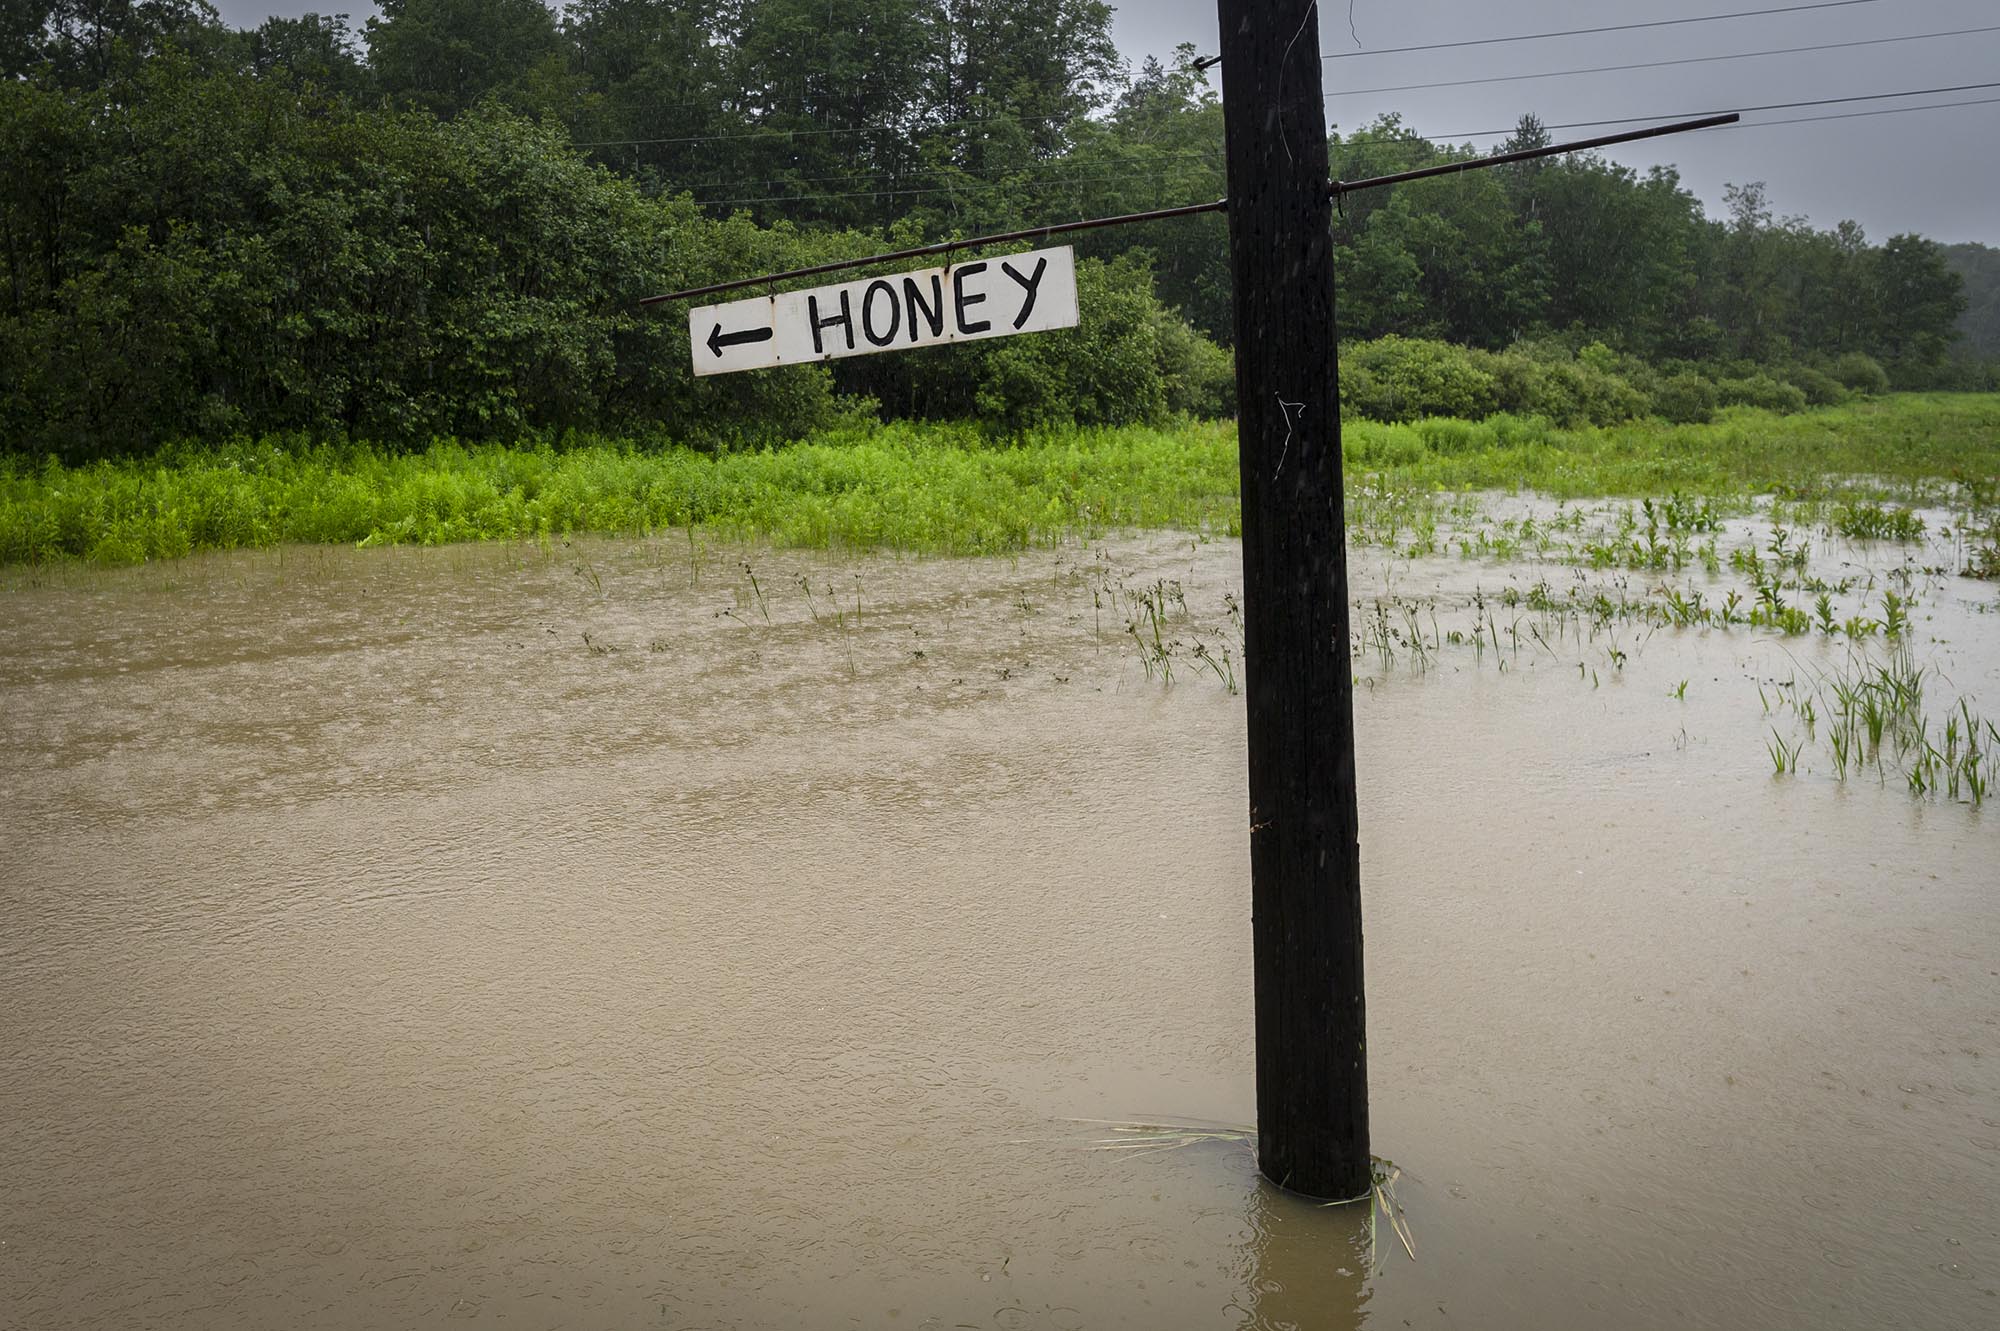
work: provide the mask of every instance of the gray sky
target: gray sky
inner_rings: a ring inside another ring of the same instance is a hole
[[[1385,48],[1779,7],[1800,0],[1352,0],[1352,34],[1347,0],[1327,0],[1320,25],[1323,51],[1359,54],[1325,62],[1326,88],[1361,89],[1667,60],[2000,26],[2000,0],[1871,0],[1839,8],[1638,31],[1396,55],[1367,54]],[[1984,105],[1717,131],[1615,149],[1610,155],[1629,166],[1676,163],[1687,186],[1717,215],[1724,184],[1763,180],[1776,213],[1805,216],[1821,229],[1854,218],[1879,242],[1900,231],[2000,245],[2000,181],[1990,169],[2000,137],[2000,99]],[[1745,106],[2000,81],[2000,31],[1983,34],[1685,65],[1459,87],[1333,96],[1329,116],[1340,129],[1357,129],[1385,111],[1398,111],[1418,133],[1441,138],[1509,127],[1527,110],[1551,124],[1737,109]],[[1167,55],[1182,40],[1216,53],[1216,0],[1129,0],[1118,7],[1114,30],[1121,49],[1135,65],[1147,54]],[[252,26],[270,13],[349,11],[357,29],[375,9],[368,3],[218,0],[226,21]],[[1765,121],[2000,97],[1998,89],[1754,113],[1745,120]],[[1584,137],[1622,127],[1557,131],[1559,137]]]
[[[1719,215],[1724,184],[1763,180],[1778,215],[1802,214],[1821,229],[1851,217],[1876,241],[1910,230],[1944,241],[2000,242],[2000,184],[1991,167],[2000,138],[2000,100],[1985,105],[1758,128],[1739,127],[1633,145],[1607,154],[1629,167],[1675,163],[1688,187]],[[1550,124],[1735,109],[1746,106],[2000,81],[2000,31],[1932,40],[1526,81],[1329,98],[1330,118],[1340,129],[1357,129],[1383,112],[1398,111],[1418,133],[1437,138],[1509,126],[1530,110]],[[1324,63],[1328,92],[1699,57],[2000,25],[1997,0],[1881,0],[1839,8],[1638,31],[1396,55],[1361,54]],[[1349,52],[1779,7],[1799,0],[1353,0],[1351,33],[1346,0],[1327,0],[1320,17],[1322,51]],[[1128,0],[1116,18],[1120,48],[1134,61],[1189,40],[1215,54],[1215,0]],[[1746,122],[2000,97],[1998,89],[1747,114]],[[1615,127],[1556,131],[1559,139],[1615,132]]]

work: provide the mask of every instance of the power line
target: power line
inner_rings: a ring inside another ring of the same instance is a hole
[[[963,239],[957,239],[847,259],[756,277],[742,278],[640,299],[641,307],[757,286],[773,287],[780,282],[925,256],[950,255],[979,247],[1125,225],[1221,212],[1230,207],[1228,198],[1137,213],[1052,224]],[[1550,156],[1735,122],[1736,114],[1730,113],[1683,124],[1670,124],[1578,142],[1555,144],[1494,155],[1445,168],[1459,170]],[[1363,180],[1327,183],[1328,197],[1389,184],[1406,176],[1382,176]]]
[[[1417,163],[1432,157],[1445,160],[1456,150],[1441,136],[1435,139],[1420,137],[1371,140],[1367,138],[1349,138],[1334,144],[1334,153],[1351,152],[1364,160],[1404,160]],[[1733,127],[1737,130],[1760,130],[1783,124],[1817,124],[1822,120],[1863,120],[1869,116],[1901,116],[1907,112],[1925,112],[1929,110],[1952,110],[1966,106],[2000,106],[2000,98],[1972,98],[1959,102],[1927,102],[1921,106],[1877,106],[1863,112],[1831,112],[1822,116],[1787,116],[1782,120],[1745,120]],[[1469,134],[1459,134],[1453,138],[1475,138]],[[1475,163],[1478,157],[1463,159]]]
[[[1159,184],[1167,179],[1159,175],[1135,177],[1129,175],[1053,178],[1034,181],[1012,181],[976,178],[970,187],[947,186],[723,199],[694,199],[699,206],[724,206],[787,202],[817,202],[866,197],[891,197],[957,193],[986,194],[1001,189],[1045,189],[1139,179]],[[1768,127],[2000,104],[2000,98],[1986,98],[1740,123],[1737,128]],[[1513,129],[1402,140],[1342,140],[1335,149],[1408,150],[1420,156],[1446,151],[1438,146],[1449,141],[1512,134]],[[1742,108],[1746,111],[1779,109],[1994,87],[2000,84],[1982,84],[1959,89],[1938,89]],[[1650,116],[1591,122],[1572,122],[1543,126],[1549,130],[1615,125],[1667,117]]]
[[[772,130],[693,136],[577,142],[571,145],[576,148],[673,145],[775,138],[789,138],[881,133],[908,134],[913,127],[905,125],[870,125],[818,129]],[[933,122],[915,127],[921,131],[976,125],[1022,125],[1079,119],[1069,114],[1053,114],[1048,116],[970,118]]]
[[[1842,49],[1969,35],[2000,32],[2000,24],[1968,29],[1754,51],[1552,71],[1541,73],[1495,76],[1337,91],[1324,94],[1324,99],[1532,80],[1607,72],[1618,72]]]
[[[1742,127],[1749,128],[1839,120],[1962,107],[2000,104],[2000,97],[1892,108],[1879,108],[1857,112],[1836,113],[1776,120],[1749,122]]]
[[[885,170],[816,177],[777,177],[761,179],[733,179],[683,183],[669,180],[665,185],[677,191],[723,188],[736,189],[767,188],[789,184],[819,184],[884,179],[894,180],[910,176],[940,176],[953,169],[948,167],[911,167],[904,171]],[[1147,153],[1148,157],[1176,159],[1201,159],[1219,168],[1222,149],[1219,145],[1211,149],[1156,149]],[[1003,172],[996,176],[965,172],[966,178],[982,181],[999,179],[1014,172]],[[1058,164],[1068,159],[1059,157],[1047,164]]]
[[[1863,111],[1843,112],[1769,120],[1740,122],[1735,128],[1739,130],[1883,116],[1907,113],[1992,105],[2000,105],[2000,97],[1887,108],[1875,108]],[[1430,156],[1444,157],[1454,150],[1441,138],[1435,141],[1421,136],[1417,139],[1395,140],[1349,139],[1334,145],[1336,151],[1355,150],[1371,157],[1386,150],[1391,159],[1418,161]],[[1477,161],[1477,156],[1463,160]]]
[[[1349,192],[1456,174],[1509,163],[1538,159],[1558,154],[1590,150],[1622,143],[1736,124],[1741,118],[1734,112],[1708,116],[1697,120],[1653,126],[1642,130],[1626,132],[1560,145],[1527,147],[1464,159],[1451,159],[1410,170],[1353,182],[1334,181],[1328,190],[1336,198]]]
[[[715,199],[698,199],[692,201],[701,206],[743,205],[776,202],[808,202],[860,198],[880,198],[935,194],[988,193],[998,190],[1035,190],[1077,185],[1132,181],[1136,179],[1162,181],[1165,177],[1137,177],[1127,174],[1087,177],[1059,177],[1028,181],[977,181],[969,187],[940,186],[809,194],[775,195],[757,198]]]
[[[1322,53],[1322,59],[1329,60],[1479,46],[1682,25],[1877,3],[1880,0],[1820,0],[1814,3],[1710,15],[1511,36],[1477,39],[1366,51]]]
[[[1893,92],[1736,107],[1730,108],[1741,113],[1801,108],[2000,88],[2000,81]],[[1645,121],[1675,119],[1700,113],[1678,112],[1543,125],[1544,129],[1565,129],[1640,123]],[[1455,140],[1512,135],[1518,131],[1517,127],[1505,129],[1436,136],[1440,140]]]
[[[1039,190],[1136,180],[1162,183],[1165,175],[1135,176],[1127,174],[1080,177],[1046,177],[1035,181],[973,176],[964,184],[692,200],[699,206],[712,207],[780,203],[824,202],[858,198],[893,198],[947,194],[986,194],[1003,189]],[[1798,124],[2000,103],[2000,97],[1743,123],[1741,128]],[[1880,100],[2000,87],[2000,82],[1772,104],[1739,108],[1744,113]],[[1434,145],[1467,139],[1511,135],[1518,128],[1435,136],[1419,136],[1419,140],[1343,140],[1336,148],[1381,150],[1403,148],[1436,152]],[[1545,129],[1589,128],[1680,118],[1663,114],[1583,122],[1567,122],[1545,125]],[[728,184],[781,184],[781,179],[761,182],[712,182],[706,186],[681,186],[682,191]],[[805,178],[801,183],[872,178],[868,175]],[[1192,157],[1213,155],[1184,149],[1179,155]]]

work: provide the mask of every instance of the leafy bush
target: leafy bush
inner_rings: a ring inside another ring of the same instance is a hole
[[[1573,407],[1569,418],[1555,418],[1559,423],[1572,426],[1584,424],[1608,425],[1636,419],[1647,414],[1650,404],[1647,396],[1610,369],[1580,358],[1575,364],[1549,366],[1550,380],[1562,384]]]
[[[1194,330],[1185,319],[1161,306],[1157,316],[1160,362],[1168,411],[1207,419],[1234,415],[1236,382],[1233,356]]]
[[[1747,406],[1787,414],[1847,400],[1847,389],[1827,374],[1803,366],[1785,370],[1782,380],[1746,361],[1714,367],[1681,360],[1657,368],[1593,342],[1574,352],[1554,339],[1525,340],[1499,352],[1454,347],[1440,342],[1393,337],[1344,345],[1340,370],[1342,410],[1349,417],[1408,423],[1434,416],[1478,420],[1498,412],[1521,418],[1539,418],[1565,429],[1614,426],[1655,415],[1677,424],[1707,423],[1722,406]]]
[[[1355,344],[1342,351],[1341,399],[1343,409],[1381,421],[1406,422],[1432,415],[1482,419],[1496,408],[1495,378],[1478,365],[1477,353],[1445,343],[1390,335],[1371,342]]]
[[[1620,375],[1633,369],[1599,344],[1574,358],[1559,343],[1524,343],[1501,353],[1449,347],[1475,379],[1442,368],[1453,363],[1427,350],[1444,344],[1382,339],[1395,345],[1385,349],[1381,343],[1358,343],[1347,349],[1342,364],[1343,402],[1354,413],[1390,420],[1449,415],[1477,419],[1494,411],[1545,418],[1564,427],[1613,424],[1646,415],[1648,397]],[[1398,368],[1386,383],[1379,370],[1385,361]]]
[[[1849,389],[1870,396],[1886,393],[1889,389],[1889,376],[1881,364],[1871,356],[1860,352],[1850,352],[1838,358],[1832,367],[1831,377]]]
[[[1715,386],[1706,377],[1684,370],[1664,380],[1654,395],[1654,412],[1669,422],[1679,424],[1706,424],[1714,417],[1718,402]]]
[[[837,380],[848,390],[867,389],[892,416],[976,417],[992,431],[1006,434],[1071,425],[1119,425],[1158,421],[1170,414],[1224,415],[1233,407],[1234,361],[1156,299],[1151,272],[1141,262],[1082,259],[1076,269],[1081,320],[1076,328],[1034,337],[989,339],[845,362]]]
[[[1812,406],[1830,406],[1845,401],[1849,395],[1847,388],[1839,381],[1827,373],[1808,366],[1792,366],[1781,371],[1783,378],[1804,393],[1808,404]]]
[[[1806,394],[1794,385],[1777,380],[1766,374],[1758,374],[1746,378],[1724,379],[1716,385],[1717,402],[1723,406],[1748,406],[1785,414],[1803,411],[1807,405]]]

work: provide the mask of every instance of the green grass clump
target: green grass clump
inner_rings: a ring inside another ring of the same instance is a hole
[[[1374,472],[1389,486],[1453,490],[1530,488],[1560,498],[1682,493],[1718,496],[1777,494],[1792,498],[1939,499],[1991,486],[2000,473],[2000,394],[1907,394],[1793,414],[1733,407],[1711,423],[1677,425],[1654,421],[1565,430],[1539,419],[1500,415],[1427,436],[1423,422],[1403,426],[1350,420],[1343,429],[1350,474]]]
[[[1234,533],[1240,526],[1235,428],[1226,422],[1043,431],[997,445],[973,425],[860,426],[789,446],[720,454],[613,439],[470,446],[444,440],[419,453],[280,440],[180,447],[152,458],[76,467],[0,458],[0,563],[137,562],[212,550],[326,542],[420,544],[694,527],[800,547],[885,547],[948,555],[998,552],[1121,527],[1178,527]],[[1851,533],[1912,539],[1923,530],[1914,514],[1878,507],[1883,499],[1989,503],[2000,471],[2000,395],[1904,395],[1789,416],[1736,408],[1711,424],[1640,423],[1572,429],[1502,413],[1481,421],[1345,422],[1343,434],[1351,519],[1432,491],[1529,488],[1562,498],[1671,495],[1664,513],[1716,513],[1706,502],[1766,493],[1839,500]]]
[[[1901,542],[1912,542],[1922,539],[1926,526],[1919,515],[1904,509],[1892,509],[1870,503],[1854,503],[1841,506],[1834,515],[1833,527],[1841,535],[1850,539],[1891,540]]]
[[[418,454],[393,454],[365,446],[301,447],[240,443],[143,462],[0,469],[0,563],[34,563],[73,558],[117,564],[176,557],[198,551],[312,542],[437,543],[695,526],[797,546],[877,546],[950,554],[1012,550],[1071,534],[1127,526],[1230,527],[1237,513],[1233,432],[1206,424],[1167,433],[1144,428],[1076,430],[1029,437],[1010,447],[985,446],[972,429],[891,426],[770,450],[718,455],[605,441],[567,447],[437,444]]]

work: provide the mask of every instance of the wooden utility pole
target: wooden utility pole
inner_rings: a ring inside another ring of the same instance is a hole
[[[1373,1181],[1368,1126],[1356,783],[1335,334],[1330,195],[1317,0],[1219,0],[1241,469],[1259,1166],[1279,1186],[1320,1198],[1349,1199],[1367,1195]]]
[[[1330,221],[1333,195],[1736,123],[1734,112],[1332,185],[1328,173],[1317,0],[1219,0],[1229,199],[934,243],[647,297],[642,306],[702,297],[873,265],[1067,233],[1226,211],[1233,279],[1243,532],[1259,1166],[1282,1187],[1321,1198],[1358,1201],[1370,1191],[1357,808]],[[823,318],[811,292],[766,298],[767,322],[757,326],[709,309],[691,314],[690,343],[697,373],[752,365],[720,365],[725,350],[777,343],[778,301],[803,296],[815,360],[828,354],[818,334],[838,325],[847,349],[856,350],[855,318],[874,350],[896,342],[893,305],[894,283],[881,279],[853,285],[838,315]],[[919,274],[903,274],[912,346],[919,342],[918,314],[942,331],[942,286],[925,302]],[[1016,270],[1000,265],[1021,290],[1016,332],[1030,316],[1044,267]],[[967,319],[966,308],[993,296],[986,289],[962,300],[954,287],[956,330],[989,333],[991,308]],[[1045,307],[1042,326],[1066,326],[1077,319],[1072,288],[1061,319]]]

